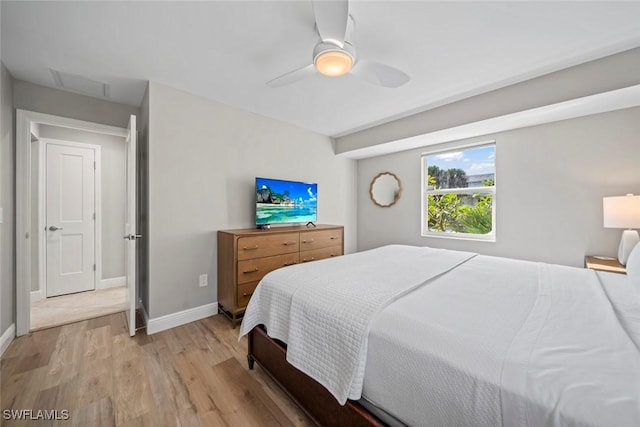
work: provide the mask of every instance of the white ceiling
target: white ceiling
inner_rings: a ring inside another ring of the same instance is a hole
[[[360,58],[372,59],[400,68],[411,76],[409,84],[397,89],[378,88],[351,76],[329,78],[318,75],[282,88],[268,88],[264,82],[311,62],[311,53],[316,40],[311,2],[295,1],[220,2],[2,2],[1,23],[2,60],[14,78],[56,87],[50,69],[75,74],[109,84],[109,100],[140,106],[147,79],[327,135],[339,136],[458,99],[640,45],[640,2],[455,2],[351,1],[351,12],[356,22],[356,46]]]

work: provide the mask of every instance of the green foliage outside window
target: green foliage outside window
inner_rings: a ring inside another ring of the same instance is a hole
[[[473,234],[489,234],[492,230],[492,194],[473,193],[471,189],[469,194],[458,194],[454,193],[442,194],[428,194],[428,207],[427,211],[428,227],[429,231],[466,233]],[[432,189],[451,188],[467,188],[467,178],[465,172],[459,169],[451,169],[444,171],[435,166],[428,166],[427,186]],[[482,182],[483,187],[495,185],[494,180],[490,179]]]

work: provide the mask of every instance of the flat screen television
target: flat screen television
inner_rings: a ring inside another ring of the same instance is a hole
[[[260,226],[289,223],[305,223],[317,221],[317,184],[293,181],[264,178],[256,177],[256,225]]]

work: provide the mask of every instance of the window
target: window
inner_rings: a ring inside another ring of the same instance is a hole
[[[495,142],[458,149],[427,153],[422,155],[423,169],[423,216],[422,236],[428,236],[495,241],[495,203],[496,187],[495,164]]]

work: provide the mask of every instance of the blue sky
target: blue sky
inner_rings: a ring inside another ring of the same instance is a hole
[[[436,165],[441,169],[445,169],[457,168],[462,169],[466,172],[467,176],[485,174],[491,174],[495,173],[495,146],[485,146],[487,147],[474,148],[453,152],[449,152],[441,154],[436,154],[427,156],[427,166]]]
[[[292,200],[308,202],[316,201],[317,191],[317,184],[313,184],[289,181],[260,178],[256,178],[256,185],[258,189],[265,185],[271,188],[272,191],[283,195],[285,189],[289,189],[289,196]]]

